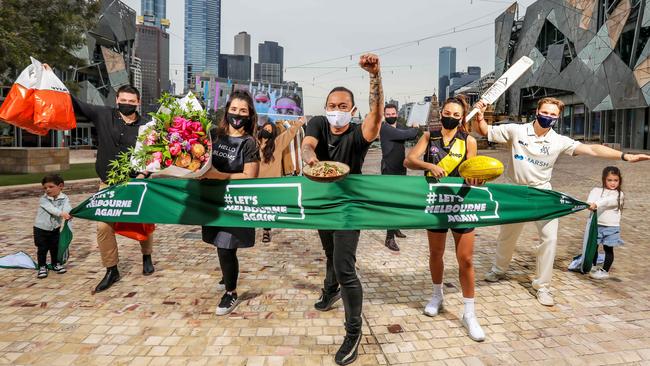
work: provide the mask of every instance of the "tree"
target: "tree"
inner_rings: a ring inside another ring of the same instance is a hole
[[[71,54],[69,50],[76,50],[84,44],[84,33],[95,25],[100,6],[99,1],[77,0],[51,0],[43,1],[21,0],[0,0],[0,83],[12,83],[21,71],[30,63],[30,56],[62,70],[67,69],[69,65],[85,65],[85,61]]]

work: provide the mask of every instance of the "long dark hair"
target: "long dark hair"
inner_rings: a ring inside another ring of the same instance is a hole
[[[466,125],[467,124],[466,117],[468,113],[469,109],[469,105],[467,101],[465,95],[460,94],[446,99],[441,108],[441,113],[445,106],[449,104],[456,104],[461,106],[463,110],[463,114],[460,123],[458,127],[460,131],[464,132],[468,132]]]
[[[258,116],[256,112],[253,99],[250,94],[246,91],[242,90],[234,90],[230,95],[225,107],[224,111],[224,115],[217,128],[217,136],[227,135],[229,130],[229,125],[227,121],[227,117],[228,111],[233,100],[237,99],[245,101],[247,103],[249,112],[249,116],[251,120],[251,124],[246,128],[245,127],[245,132],[249,135],[254,137],[256,134]]]
[[[624,200],[621,199],[621,195],[622,189],[623,179],[619,168],[614,166],[608,166],[603,169],[602,175],[602,179],[603,195],[606,189],[606,181],[607,177],[611,174],[617,176],[619,179],[619,184],[616,189],[618,192],[618,209],[622,211],[624,204]]]
[[[264,147],[261,151],[262,155],[262,163],[270,163],[274,161],[275,144],[275,140],[278,134],[278,129],[276,125],[272,122],[268,122],[260,128],[258,133],[261,132],[266,125],[270,125],[272,129],[272,137],[266,140]],[[258,144],[261,146],[262,140],[258,134]]]

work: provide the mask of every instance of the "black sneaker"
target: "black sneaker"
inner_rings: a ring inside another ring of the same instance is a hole
[[[54,267],[53,265],[53,271],[57,272],[59,274],[63,274],[67,271],[65,267],[60,264],[57,263]]]
[[[346,335],[344,339],[343,343],[337,352],[335,356],[335,360],[336,364],[341,365],[347,365],[354,362],[357,358],[358,354],[358,349],[362,336],[360,332],[357,336],[352,336]]]
[[[239,301],[236,293],[231,293],[225,292],[218,306],[215,311],[216,315],[226,315],[233,311],[239,303]]]
[[[48,270],[46,266],[41,266],[38,271],[37,278],[42,279],[42,278],[46,278],[48,275]]]
[[[330,310],[335,302],[341,299],[340,289],[333,293],[328,293],[323,290],[321,296],[318,301],[314,305],[315,309],[321,311],[326,311]]]

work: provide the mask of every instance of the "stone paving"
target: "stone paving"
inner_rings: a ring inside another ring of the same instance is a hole
[[[215,249],[201,242],[199,227],[165,225],[158,227],[154,255],[156,271],[152,277],[142,277],[138,245],[127,239],[120,239],[122,280],[106,292],[94,295],[91,291],[103,275],[95,240],[95,224],[77,219],[68,273],[39,280],[31,270],[0,269],[0,365],[333,365],[333,356],[344,336],[342,303],[324,314],[314,310],[324,272],[324,257],[315,231],[274,230],[272,243],[259,243],[252,249],[240,251],[240,296],[246,300],[228,317],[216,317],[213,312],[222,294],[215,289],[220,276]],[[459,321],[462,305],[452,241],[447,242],[445,281],[446,310],[434,319],[421,314],[431,292],[425,230],[406,230],[408,238],[399,240],[402,251],[394,254],[383,247],[384,231],[363,231],[358,252],[358,271],[364,286],[364,336],[357,365],[394,364],[425,365],[464,365],[551,364],[555,365],[650,364],[650,267],[645,264],[650,248],[647,238],[650,193],[644,190],[650,177],[650,164],[611,163],[622,168],[627,200],[621,229],[626,245],[617,250],[611,280],[599,281],[565,270],[572,257],[579,251],[587,213],[580,213],[561,219],[559,244],[553,284],[556,307],[540,306],[530,292],[530,279],[536,265],[531,246],[538,237],[533,225],[528,225],[521,239],[507,280],[493,285],[482,280],[494,257],[496,227],[478,228],[475,255],[477,279],[477,314],[488,336],[484,343],[470,341]],[[23,250],[35,257],[31,228],[38,198],[4,200],[0,218],[0,256]],[[555,169],[554,189],[585,199],[591,187],[599,185],[601,169],[609,163],[587,157],[561,158]],[[367,173],[378,172],[379,153],[371,150],[366,162]],[[79,203],[87,194],[71,194],[72,203]],[[482,152],[505,160],[504,151]]]

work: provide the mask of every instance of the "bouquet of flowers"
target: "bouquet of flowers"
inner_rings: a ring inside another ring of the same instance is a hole
[[[187,178],[198,178],[211,168],[211,139],[209,133],[211,123],[195,96],[190,93],[179,101],[166,93],[160,100],[161,106],[157,113],[151,113],[153,120],[140,127],[138,139],[135,148],[119,155],[118,159],[111,162],[108,177],[108,183],[112,185],[127,182],[134,171],[139,172],[147,171],[160,175]]]

